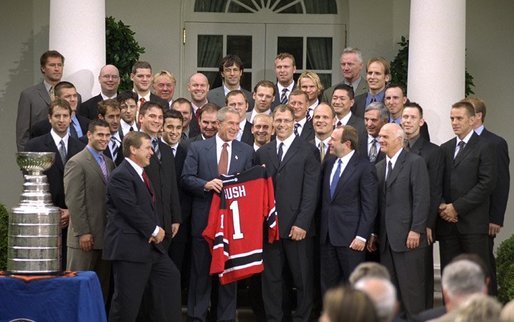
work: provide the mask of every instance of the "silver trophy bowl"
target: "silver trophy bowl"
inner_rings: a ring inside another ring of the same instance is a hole
[[[7,271],[12,274],[55,274],[61,272],[61,234],[59,209],[52,204],[47,177],[43,172],[51,167],[55,158],[55,152],[20,152],[16,154],[16,162],[24,174],[23,191],[20,196],[20,204],[13,208],[9,218],[8,251]]]

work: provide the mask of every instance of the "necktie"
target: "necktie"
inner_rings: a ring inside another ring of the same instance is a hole
[[[218,165],[218,172],[220,175],[223,174],[227,174],[228,166],[228,151],[227,146],[228,148],[228,143],[224,143],[222,146],[222,148]]]
[[[155,198],[153,190],[150,179],[149,178],[146,172],[146,171],[143,170],[142,176],[144,181],[145,185],[147,188],[152,199],[152,203],[155,203]]]
[[[375,96],[373,96],[370,101],[370,103],[378,102],[377,101],[377,100]]]
[[[284,88],[283,87],[281,96],[280,100],[280,104],[284,105],[285,104],[288,102],[287,91],[288,93],[288,88]]]
[[[140,104],[139,107],[140,107],[147,101],[143,98],[140,98],[139,100]]]
[[[98,158],[99,164],[101,169],[104,176],[105,181],[109,180],[108,179],[108,172],[107,167],[105,161],[103,157],[103,155],[99,155]]]
[[[323,161],[325,156],[325,144],[322,142],[320,142],[319,145],[320,155],[321,161]]]
[[[309,108],[306,115],[307,122],[311,121],[312,117],[311,115],[312,109],[313,108]]]
[[[387,180],[390,176],[393,170],[392,163],[391,161],[388,161],[388,167],[387,172],[385,178],[386,182]]]
[[[294,126],[294,134],[298,136],[299,134],[299,128],[301,127],[300,123],[295,123]]]
[[[111,138],[111,150],[112,160],[116,160],[118,152],[119,152],[119,147],[117,139],[113,136]]]
[[[341,121],[339,120],[336,125],[336,127],[339,127],[343,125]]]
[[[133,126],[130,126],[129,131],[132,131],[130,132],[134,131]]]
[[[62,138],[59,144],[59,153],[63,164],[65,164],[67,160],[66,159],[67,153],[65,144]]]
[[[71,136],[78,139],[78,135],[77,131],[75,127],[75,122],[74,124],[73,118],[69,127],[70,135]]]
[[[337,163],[337,167],[333,176],[332,181],[330,184],[330,195],[332,199],[333,197],[336,189],[340,178],[342,165],[342,160],[340,159],[338,159]]]
[[[54,87],[52,87],[54,86],[50,87],[49,92],[50,99],[52,102],[55,98]]]
[[[283,148],[284,144],[282,141],[279,145],[278,153],[277,154],[279,162],[279,164],[282,160],[283,156]]]
[[[378,153],[376,145],[377,140],[374,138],[371,142],[371,146],[369,152],[369,158],[370,162],[375,162]]]
[[[174,157],[176,156],[176,148],[172,148],[172,152]]]
[[[154,152],[154,153],[160,161],[161,157],[161,154],[159,148],[158,140],[155,138],[153,139],[152,140],[152,144]]]
[[[458,158],[457,157],[461,152],[464,148],[465,147],[465,143],[464,141],[460,141],[458,144],[458,149],[456,153],[455,154],[454,159]]]
[[[411,151],[410,142],[408,139],[405,139],[404,142],[404,149],[407,151]]]

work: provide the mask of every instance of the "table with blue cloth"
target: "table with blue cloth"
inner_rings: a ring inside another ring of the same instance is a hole
[[[76,321],[101,322],[107,321],[101,287],[95,272],[85,271],[77,272],[76,276],[58,276],[26,281],[19,278],[7,276],[0,276],[0,321],[9,321],[22,318],[41,322],[61,321],[72,322]]]

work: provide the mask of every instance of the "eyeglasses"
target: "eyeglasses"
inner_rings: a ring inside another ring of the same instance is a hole
[[[104,75],[101,77],[107,80],[116,80],[120,78],[118,75]]]

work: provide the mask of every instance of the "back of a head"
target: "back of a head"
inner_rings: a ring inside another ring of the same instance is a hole
[[[355,285],[356,282],[361,279],[367,277],[373,277],[382,278],[390,280],[390,275],[386,267],[378,263],[372,262],[363,262],[357,266],[349,276],[349,281],[351,285]]]
[[[477,293],[483,293],[487,290],[485,283],[485,275],[479,265],[469,260],[459,260],[449,264],[444,268],[442,276],[442,286],[445,296],[445,300],[449,309],[460,305],[461,302],[466,300],[470,296]]]
[[[388,322],[393,320],[395,315],[397,312],[397,304],[396,289],[389,279],[387,279],[380,277],[365,277],[358,280],[354,285],[355,289],[365,292],[373,302],[375,306],[379,321]]]
[[[323,314],[320,321],[335,322],[372,322],[379,321],[372,301],[364,292],[347,287],[339,287],[327,291],[324,297],[323,306]]]
[[[514,322],[514,299],[513,299],[504,306],[501,313],[500,318],[501,321],[504,322]]]
[[[502,308],[500,303],[494,298],[482,293],[478,293],[470,296],[467,300],[455,313],[455,322],[500,322],[500,315]]]

